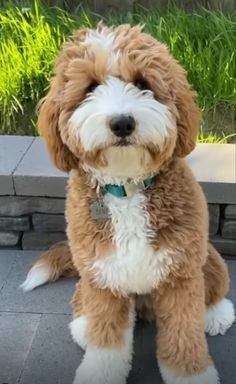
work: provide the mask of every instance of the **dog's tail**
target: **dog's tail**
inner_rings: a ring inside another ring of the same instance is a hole
[[[20,287],[25,291],[30,291],[37,287],[46,283],[51,282],[57,280],[61,276],[69,277],[78,276],[78,273],[76,269],[73,264],[72,259],[71,253],[67,242],[61,242],[54,245],[48,250],[43,253],[36,262],[30,270],[27,275],[26,279]]]

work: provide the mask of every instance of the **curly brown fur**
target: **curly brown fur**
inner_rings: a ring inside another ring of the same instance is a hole
[[[55,279],[61,274],[71,275],[77,272],[81,277],[72,300],[74,319],[70,326],[73,339],[80,345],[87,348],[83,361],[76,373],[74,384],[124,384],[129,372],[132,355],[132,337],[134,325],[134,298],[141,294],[143,300],[138,299],[137,306],[140,312],[152,309],[158,325],[158,358],[162,375],[167,384],[181,383],[218,384],[218,376],[208,352],[204,329],[205,306],[214,307],[213,316],[227,291],[229,282],[227,268],[218,254],[208,242],[208,216],[206,200],[201,189],[183,158],[194,149],[199,124],[200,113],[184,70],[170,54],[165,46],[143,31],[140,26],[123,25],[109,28],[99,24],[96,30],[82,29],[75,33],[68,42],[64,44],[56,62],[49,92],[42,102],[39,111],[39,129],[45,138],[53,161],[61,170],[72,171],[69,180],[67,194],[66,213],[69,248],[64,245],[45,254],[41,260],[51,270],[50,279]],[[152,176],[152,185],[124,198],[98,194],[106,184],[135,185]],[[100,200],[106,205],[109,213],[101,220],[95,219],[91,213],[91,206]],[[133,131],[124,131],[128,116],[133,118]],[[228,328],[233,319],[233,310],[227,301]],[[112,123],[117,116],[126,119],[118,129]],[[41,276],[45,269],[34,272]],[[147,302],[147,295],[153,299]]]

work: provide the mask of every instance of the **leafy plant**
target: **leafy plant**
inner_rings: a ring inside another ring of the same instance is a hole
[[[73,16],[58,8],[51,8],[36,0],[25,2],[0,2],[0,133],[8,133],[37,134],[34,127],[35,115],[34,110],[39,99],[45,94],[51,73],[52,64],[58,50],[62,43],[73,30],[83,25],[93,27],[102,18],[106,24],[119,24],[124,22],[144,24],[145,30],[161,41],[166,43],[174,57],[179,60],[186,70],[190,82],[198,94],[198,101],[203,113],[203,128],[204,132],[213,130],[212,135],[216,137],[222,137],[221,133],[217,134],[217,129],[224,130],[227,141],[233,138],[227,135],[234,131],[235,119],[236,91],[236,63],[235,52],[236,30],[236,14],[226,15],[219,11],[211,11],[201,8],[192,13],[187,12],[174,6],[165,10],[153,9],[147,10],[137,5],[133,13],[115,13],[110,12],[102,16],[83,9],[79,7]],[[224,125],[217,128],[211,123],[218,114],[225,110],[230,117]]]

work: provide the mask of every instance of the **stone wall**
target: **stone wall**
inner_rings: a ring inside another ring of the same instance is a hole
[[[160,8],[164,8],[170,5],[174,0],[47,0],[48,4],[52,6],[58,6],[64,8],[73,13],[81,6],[88,7],[93,11],[98,12],[103,12],[109,10],[120,10],[133,12],[132,11],[136,5],[139,4],[144,7],[148,9],[152,7]],[[180,6],[188,10],[193,10],[200,6],[211,9],[219,9],[226,12],[234,12],[236,7],[236,0],[176,0],[175,3]]]
[[[59,241],[66,239],[65,230],[65,222],[64,213],[65,199],[27,197],[12,196],[7,197],[2,195],[0,198],[0,247],[9,248],[17,248],[27,250],[38,250],[45,249]],[[211,242],[216,246],[219,251],[228,255],[236,256],[236,205],[214,204],[208,204],[210,221],[210,228],[209,230]]]
[[[66,239],[65,230],[65,220],[64,215],[65,203],[65,199],[48,198],[40,197],[40,198],[28,196],[29,197],[11,196],[0,196],[0,247],[14,247],[27,250],[38,249],[45,249],[57,242]]]
[[[209,226],[209,230],[210,240],[216,247],[220,252],[229,255],[236,256],[236,204],[231,204],[227,205],[223,204],[208,204],[210,221]]]
[[[57,170],[50,162],[47,151],[41,138],[18,137],[0,136],[0,248],[17,248],[26,250],[45,249],[57,242],[66,239],[64,214],[65,204],[65,192],[68,175]],[[235,180],[236,176],[235,163],[236,145],[199,144],[187,160],[198,181],[202,186],[208,201],[210,221],[210,239],[220,252],[227,255],[236,256],[236,187]]]

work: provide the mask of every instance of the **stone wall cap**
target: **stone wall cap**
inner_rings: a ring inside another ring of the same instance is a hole
[[[196,178],[202,187],[209,203],[213,203],[236,204],[236,144],[204,144],[198,143],[195,149],[187,158],[187,163],[191,168]]]
[[[187,157],[187,161],[189,165],[192,169],[196,177],[199,182],[215,183],[219,183],[236,184],[236,144],[204,144],[198,143],[194,151]]]
[[[24,157],[16,169],[13,175],[15,190],[17,195],[30,196],[65,197],[65,188],[68,176],[68,174],[62,172],[53,165],[51,161],[44,141],[42,137],[37,137]]]
[[[19,163],[33,142],[35,138],[34,137],[20,136],[16,136],[0,135],[0,195],[8,195],[6,194],[12,195],[15,193],[12,175],[16,168]]]
[[[0,153],[3,153],[2,148],[5,148],[4,153],[0,158],[4,157],[4,161],[1,165],[0,170],[0,186],[5,183],[4,179],[10,175],[13,179],[15,195],[31,196],[64,197],[68,174],[60,171],[53,165],[49,157],[43,138],[39,137],[35,138],[31,137],[0,136]],[[196,148],[186,159],[194,174],[203,188],[209,203],[217,203],[236,204],[236,145],[232,144],[197,144]],[[12,189],[7,189],[5,193],[1,193],[4,187],[0,187],[0,195],[1,194],[13,194]],[[14,154],[19,152],[18,157]]]

